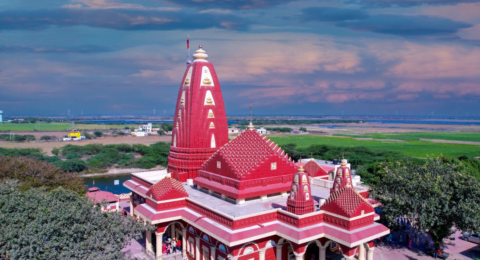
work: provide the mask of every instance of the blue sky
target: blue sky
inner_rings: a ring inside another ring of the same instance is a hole
[[[259,0],[61,0],[5,0],[0,2],[0,109],[7,115],[29,114],[48,115],[65,115],[70,108],[72,114],[126,114],[151,114],[153,109],[173,113],[177,93],[185,67],[186,35],[190,35],[192,53],[201,43],[215,67],[222,87],[228,115],[248,114],[250,101],[254,103],[256,114],[271,115],[395,115],[432,115],[459,116],[480,116],[480,0],[357,0],[329,1]]]

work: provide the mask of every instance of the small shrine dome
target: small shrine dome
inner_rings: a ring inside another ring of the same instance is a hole
[[[168,200],[175,199],[184,198],[189,196],[187,192],[183,186],[181,182],[169,177],[165,177],[149,188],[146,194],[147,196],[156,201]]]

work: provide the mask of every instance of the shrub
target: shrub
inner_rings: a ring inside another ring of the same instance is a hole
[[[69,159],[71,160],[66,160],[61,163],[61,169],[66,172],[81,172],[87,169],[88,168],[86,163],[84,161],[77,159]]]
[[[57,156],[59,155],[60,151],[60,149],[55,147],[55,148],[52,149],[51,153]]]
[[[96,137],[100,137],[104,134],[100,131],[95,131],[94,134]]]
[[[52,139],[51,136],[45,135],[43,136],[42,137],[41,135],[40,140],[43,140],[48,141]]]

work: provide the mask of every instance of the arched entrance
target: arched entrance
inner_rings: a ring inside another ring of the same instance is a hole
[[[308,246],[305,253],[304,258],[304,260],[316,260],[320,259],[319,251],[320,253],[320,248],[317,244],[316,241],[312,241]]]

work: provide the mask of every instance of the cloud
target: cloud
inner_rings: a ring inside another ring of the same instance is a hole
[[[79,9],[117,9],[140,10],[147,10],[168,11],[179,11],[181,8],[169,7],[148,7],[138,4],[130,4],[122,3],[117,0],[70,0],[71,4],[67,4],[62,6],[62,8]]]
[[[96,53],[112,51],[109,48],[101,46],[87,46],[89,45],[84,46],[64,47],[42,46],[18,46],[0,45],[0,53],[45,53],[50,54],[59,53],[63,54],[72,53]]]
[[[480,2],[480,0],[343,0],[344,4],[353,5],[351,4],[358,5],[365,7],[375,8],[392,7],[405,7],[425,5],[455,5],[461,3],[471,3]]]
[[[207,13],[201,14],[195,13],[160,11],[126,10],[95,10],[73,9],[52,9],[54,10],[22,11],[8,11],[0,12],[0,30],[43,30],[53,26],[62,27],[83,25],[92,27],[107,28],[117,30],[188,30],[214,28],[218,28],[232,30],[246,30],[249,26],[249,22],[236,16],[230,15],[223,15]]]
[[[368,31],[377,33],[388,34],[403,36],[415,36],[438,35],[449,35],[457,32],[459,29],[472,27],[472,25],[443,18],[431,16],[416,16],[394,15],[373,15],[367,19],[352,21],[344,21],[336,23],[337,26],[344,27],[359,31]]]
[[[270,8],[279,5],[291,2],[296,0],[164,0],[166,2],[186,7],[190,7],[206,9],[217,9],[215,8],[234,10],[264,9]]]
[[[366,11],[358,9],[350,9],[330,7],[310,7],[308,8],[302,9],[302,13],[300,19],[304,21],[312,21],[333,22],[365,19],[369,17],[368,13]]]

